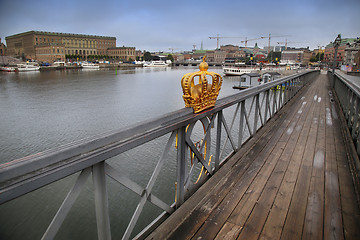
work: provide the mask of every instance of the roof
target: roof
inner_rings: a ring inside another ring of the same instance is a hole
[[[359,39],[355,38],[342,38],[340,44],[340,46],[344,45],[348,43],[352,43],[357,41]],[[325,47],[328,48],[333,48],[334,46],[333,47],[333,42],[331,42]]]
[[[263,73],[263,76],[265,74],[274,75],[282,75],[280,73],[276,72],[267,72]]]
[[[261,75],[257,73],[245,73],[240,76],[247,75],[251,77],[258,77]]]
[[[72,37],[76,37],[99,38],[116,40],[116,37],[102,36],[90,35],[80,34],[64,33],[54,32],[36,31],[27,31],[29,32],[25,32],[9,36],[8,36],[4,39],[8,39],[21,36],[30,35],[32,34],[37,35],[55,36]]]

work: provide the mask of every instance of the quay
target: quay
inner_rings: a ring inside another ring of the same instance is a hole
[[[347,81],[347,75],[312,70],[297,73],[240,92],[217,100],[215,106],[196,113],[190,108],[185,108],[120,129],[70,143],[0,165],[0,204],[16,204],[18,198],[36,190],[51,194],[50,188],[67,177],[72,176],[63,195],[56,196],[60,201],[47,223],[37,227],[36,239],[49,239],[60,238],[69,212],[76,207],[78,211],[94,212],[94,223],[98,239],[301,239],[360,239],[360,187],[359,183],[360,163],[360,89]],[[140,153],[140,162],[148,175],[147,179],[142,181],[120,162],[135,161],[133,151]],[[78,198],[83,188],[93,194],[93,209],[82,209]],[[151,143],[151,152],[157,153],[155,158],[143,158],[151,153],[142,146]],[[122,209],[126,209],[129,214],[114,223]],[[149,205],[158,212],[144,216],[143,212],[150,210]],[[79,218],[74,230],[84,230]],[[51,205],[47,198],[42,197],[41,203]],[[40,204],[34,195],[30,204]],[[109,211],[109,205],[117,207]]]
[[[146,239],[360,239],[359,182],[353,182],[352,176],[358,173],[354,168],[349,143],[346,136],[346,123],[334,99],[327,75],[321,74],[313,82],[307,86],[273,118],[250,140],[212,177],[173,214],[161,225],[149,235]]]

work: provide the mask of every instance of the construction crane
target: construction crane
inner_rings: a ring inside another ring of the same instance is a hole
[[[269,34],[268,41],[268,55],[270,52],[270,42],[271,38],[283,37],[287,37],[290,35],[276,36],[271,36],[270,32]]]
[[[287,44],[290,43],[300,43],[298,42],[289,42],[286,38],[285,42],[277,42],[277,44],[285,44],[285,51],[287,48]]]
[[[168,49],[172,51],[173,54],[174,50],[182,50],[179,48],[170,48]]]
[[[220,37],[218,33],[216,37],[209,37],[209,39],[217,39],[217,49],[219,49],[219,42],[220,38],[243,38],[241,37]]]
[[[247,37],[245,37],[245,40],[241,41],[241,43],[245,43],[245,48],[247,48],[247,44],[249,40],[250,41],[261,39],[264,39],[266,37],[262,37],[251,39],[247,39]]]

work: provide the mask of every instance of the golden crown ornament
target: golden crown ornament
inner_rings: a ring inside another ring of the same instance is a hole
[[[192,107],[194,112],[197,113],[214,106],[216,102],[217,97],[221,88],[222,82],[223,80],[220,74],[212,72],[208,72],[208,64],[205,62],[207,57],[203,57],[203,62],[199,66],[200,71],[192,73],[185,74],[182,78],[181,83],[183,91],[183,97],[186,107]],[[208,82],[207,76],[209,76],[213,79],[211,83]],[[198,84],[195,85],[195,80],[198,80]]]

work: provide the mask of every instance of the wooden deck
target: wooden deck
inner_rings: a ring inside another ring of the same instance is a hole
[[[205,184],[157,229],[149,235],[147,239],[360,239],[360,211],[352,178],[345,139],[342,135],[341,119],[332,100],[326,75],[320,75],[311,85],[305,88],[271,120],[258,133]]]

